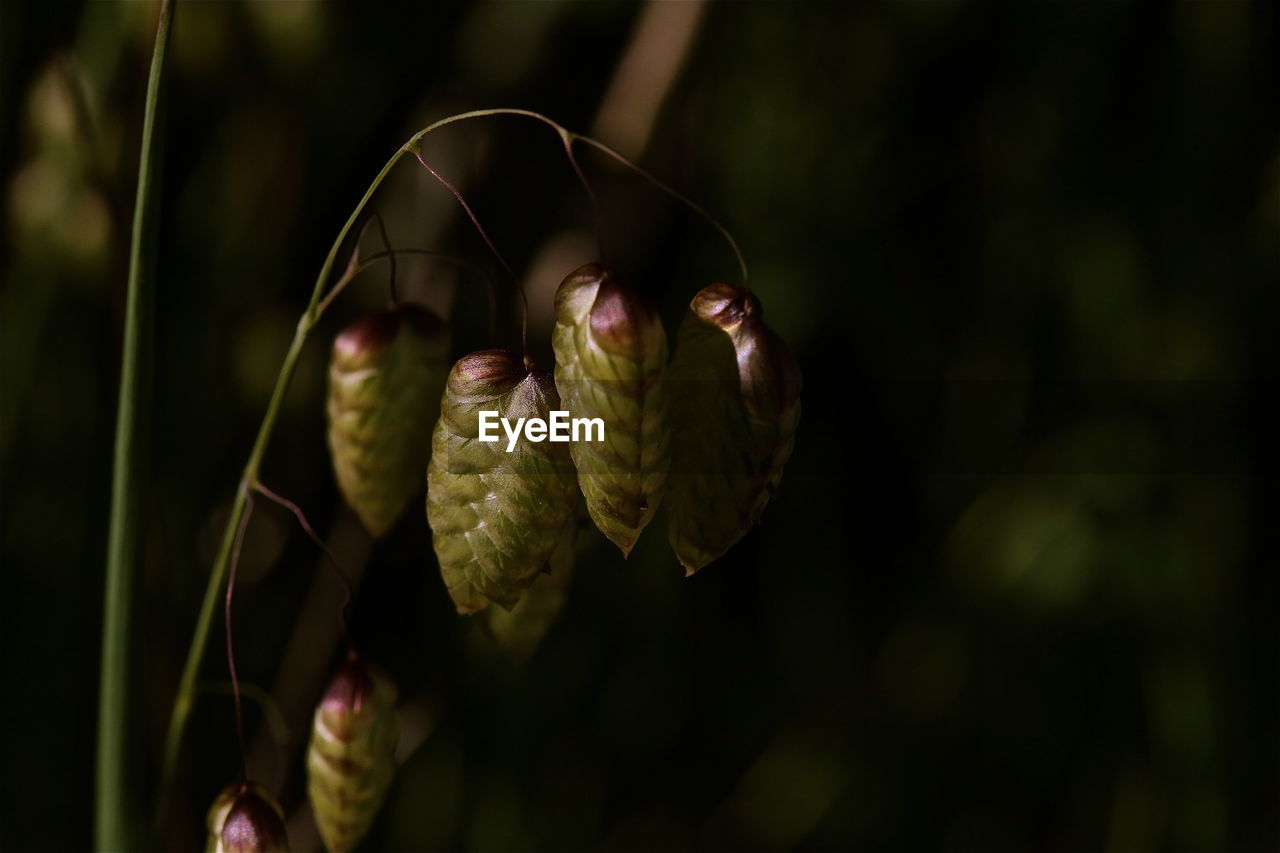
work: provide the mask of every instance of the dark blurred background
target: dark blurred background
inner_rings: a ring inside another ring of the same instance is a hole
[[[328,342],[339,327],[386,300],[386,268],[365,273],[335,305],[306,351],[264,466],[263,482],[295,500],[364,582],[352,611],[353,632],[400,682],[405,712],[400,772],[366,849],[613,850],[745,849],[1259,851],[1278,849],[1277,594],[1274,565],[1264,566],[1263,383],[1272,380],[1280,257],[1276,12],[1268,3],[543,3],[179,2],[165,119],[148,514],[134,623],[133,787],[149,818],[172,695],[229,503],[295,323],[329,244],[377,169],[414,130],[448,113],[492,105],[532,108],[617,147],[719,216],[741,241],[769,322],[797,351],[806,376],[804,414],[793,460],[762,525],[723,559],[687,581],[668,550],[661,517],[626,561],[594,531],[582,536],[566,608],[539,648],[509,655],[479,620],[456,617],[441,584],[418,501],[388,539],[373,546],[338,499],[324,441],[323,394]],[[100,614],[127,245],[146,75],[157,3],[3,3],[0,42],[4,198],[0,426],[5,681],[0,848],[75,850],[89,848]],[[254,775],[280,794],[298,847],[313,846],[301,762],[312,707],[337,652],[334,578],[286,514],[260,501],[242,563],[235,625]],[[459,185],[531,294],[531,349],[547,362],[551,293],[563,275],[596,256],[591,211],[547,128],[515,117],[460,123],[427,138],[426,158]],[[584,149],[612,261],[658,300],[671,336],[695,290],[737,270],[716,232],[640,180]],[[211,642],[161,847],[202,845],[204,808],[238,770],[220,623]],[[495,267],[451,197],[410,160],[376,200],[396,247],[435,248]],[[483,279],[421,257],[398,265],[402,291],[452,317],[459,354],[491,344]],[[500,344],[517,345],[516,302],[497,276]]]

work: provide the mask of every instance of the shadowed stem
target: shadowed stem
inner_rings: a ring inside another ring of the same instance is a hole
[[[219,594],[226,579],[236,531],[247,508],[249,485],[255,482],[285,396],[293,378],[306,338],[321,314],[321,299],[341,248],[369,201],[407,149],[401,147],[383,166],[341,229],[324,261],[307,306],[296,327],[294,336],[286,353],[263,419],[246,463],[217,556],[211,571],[176,694],[166,737],[164,758],[162,762],[157,820],[167,812],[185,729],[194,703],[196,682],[204,655]]]
[[[327,298],[325,291],[338,256],[365,208],[402,156],[410,152],[421,161],[420,143],[431,132],[460,121],[497,115],[517,115],[535,119],[555,128],[570,155],[573,141],[580,140],[613,157],[705,218],[727,239],[738,260],[746,285],[747,269],[740,251],[731,234],[702,208],[601,142],[573,133],[542,114],[515,108],[499,108],[466,112],[443,118],[418,131],[388,159],[371,183],[340,230],[325,259],[283,361],[265,413],[244,468],[219,549],[211,571],[175,697],[165,743],[157,818],[166,813],[185,731],[195,699],[195,689],[219,595],[227,576],[236,533],[247,509],[250,487],[257,483],[260,466],[309,333],[338,290],[346,284],[359,268],[354,261]],[[571,157],[576,173],[582,174]]]
[[[392,247],[384,220],[379,211],[375,210],[371,217],[376,220],[386,255],[389,259],[389,290],[391,307],[395,307],[399,303],[396,282],[396,254]],[[358,258],[358,252],[353,252],[353,261]]]
[[[346,271],[320,303],[318,313],[322,315],[329,306],[355,277],[379,261],[399,255],[422,255],[436,257],[463,267],[477,275],[484,282],[489,312],[489,334],[491,339],[496,338],[496,300],[495,283],[490,273],[477,264],[460,257],[430,249],[406,248],[374,253],[361,260],[355,252]]]
[[[344,589],[344,599],[339,612],[340,627],[349,650],[355,652],[355,646],[349,630],[347,616],[353,596],[353,587],[348,573],[342,566],[329,546],[319,537],[301,509],[296,503],[276,493],[259,482],[254,485],[255,490],[267,497],[292,513],[304,532],[324,554],[338,577]]]
[[[522,324],[521,328],[522,348],[528,361],[527,327],[528,323],[528,301],[522,284],[505,258],[496,247],[479,221],[478,218],[461,193],[452,183],[426,162],[419,150],[413,152],[419,162],[432,176],[452,193],[469,218],[488,248],[511,278],[515,285],[522,302]]]
[[[239,562],[246,530],[253,511],[253,498],[251,494],[247,498],[247,507],[241,519],[238,527],[230,561],[229,574],[226,588],[224,608],[224,623],[227,661],[233,694],[235,719],[241,770],[241,780],[245,782],[249,780],[247,768],[247,757],[240,687],[235,661],[232,614],[232,607]]]
[[[729,244],[737,260],[743,279],[743,288],[749,288],[749,275],[747,265],[736,240],[728,229],[702,207],[617,151],[593,138],[573,133],[574,139],[595,148],[633,171],[662,191],[694,211],[716,229]]]
[[[97,740],[94,831],[95,849],[110,851],[140,849],[137,803],[129,802],[133,790],[128,758],[131,598],[139,553],[138,540],[142,524],[142,498],[151,354],[152,274],[157,223],[158,150],[156,119],[174,8],[173,0],[164,0],[161,6],[146,93],[129,261],[124,332],[113,463],[112,492],[106,561]]]
[[[598,150],[633,171],[660,190],[695,212],[717,230],[728,243],[736,259],[742,274],[744,287],[749,285],[749,275],[746,263],[737,242],[729,230],[702,207],[611,147],[591,137],[573,132],[546,116],[533,111],[516,108],[495,108],[462,113],[439,120],[416,134],[406,143],[405,148],[417,153],[421,139],[434,130],[454,122],[476,118],[506,115],[527,117],[541,122],[553,128],[560,137],[571,164],[595,206],[595,195],[573,156],[572,147],[575,142],[580,141]]]

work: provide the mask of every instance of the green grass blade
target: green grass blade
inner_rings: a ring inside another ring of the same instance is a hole
[[[131,781],[127,766],[130,631],[132,586],[138,557],[138,542],[141,525],[144,436],[148,417],[154,255],[155,251],[157,150],[154,140],[157,108],[173,13],[173,0],[164,0],[161,6],[158,28],[147,88],[128,272],[126,312],[114,453],[112,490],[105,588],[97,751],[94,847],[101,851],[139,850],[137,805],[130,802]]]

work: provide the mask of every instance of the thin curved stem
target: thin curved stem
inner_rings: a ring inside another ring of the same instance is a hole
[[[452,193],[469,218],[488,248],[511,278],[521,299],[522,307],[522,320],[521,329],[522,349],[527,363],[529,359],[527,333],[528,321],[528,301],[522,284],[505,258],[496,247],[479,221],[476,215],[461,193],[452,183],[426,162],[419,150],[414,150],[414,155],[419,162],[432,176]]]
[[[373,253],[357,264],[358,254],[354,252],[345,272],[325,296],[318,307],[318,316],[324,314],[330,305],[345,289],[347,285],[362,273],[380,261],[396,255],[423,255],[436,257],[467,269],[480,278],[484,285],[489,314],[489,335],[491,339],[496,339],[496,317],[497,311],[495,282],[490,272],[478,264],[461,257],[434,250],[418,248],[407,248]]]
[[[722,235],[729,244],[737,260],[743,279],[743,287],[749,289],[749,275],[747,265],[737,242],[728,229],[701,206],[665,183],[609,146],[590,137],[574,134],[576,139],[600,151],[638,174],[656,187],[688,207],[702,217]]]
[[[378,211],[374,210],[371,217],[376,220],[384,247],[389,258],[389,273],[390,279],[389,286],[390,300],[392,307],[398,305],[398,300],[396,283],[397,279],[396,272],[396,256],[390,241],[384,219]]]
[[[325,258],[280,369],[265,412],[241,476],[241,488],[237,490],[215,561],[211,570],[176,693],[165,743],[157,818],[166,813],[186,727],[193,707],[198,673],[203,660],[217,602],[227,576],[237,534],[250,502],[248,484],[257,482],[260,467],[309,332],[336,295],[360,267],[355,253],[347,271],[328,296],[325,291],[341,249],[367,205],[403,155],[410,152],[421,160],[419,149],[423,138],[434,131],[460,121],[498,115],[519,115],[540,121],[555,129],[571,150],[573,140],[580,140],[611,156],[705,218],[728,240],[739,262],[746,285],[747,269],[737,244],[728,231],[700,207],[603,143],[571,132],[549,118],[533,111],[514,108],[496,108],[464,112],[443,118],[417,132],[389,158],[371,182],[335,238]],[[157,62],[153,62],[153,76],[158,76]],[[171,9],[170,1],[161,10]]]
[[[355,651],[355,646],[349,630],[347,615],[353,598],[353,587],[348,574],[327,544],[319,537],[301,509],[296,503],[271,490],[259,481],[254,483],[253,488],[258,492],[291,512],[305,533],[326,556],[344,588],[344,600],[339,611],[340,627],[349,650]]]
[[[224,621],[227,662],[233,693],[236,730],[240,761],[242,781],[248,781],[247,755],[239,680],[235,662],[232,613],[234,593],[240,556],[247,526],[253,510],[253,498],[250,494],[247,498],[247,508],[241,518],[237,531],[231,558],[225,596],[224,611]]]
[[[522,116],[539,121],[555,129],[562,139],[567,139],[566,150],[570,150],[573,141],[581,141],[595,148],[633,171],[662,191],[691,209],[716,229],[729,244],[736,258],[743,277],[744,288],[749,286],[748,269],[737,242],[727,228],[711,215],[702,207],[611,147],[591,137],[570,131],[548,117],[533,111],[516,108],[494,108],[460,113],[435,122],[417,133],[404,146],[416,153],[422,137],[439,128],[456,122],[476,118],[505,115]],[[570,159],[576,169],[576,161]]]
[[[278,760],[283,764],[287,759],[285,746],[288,740],[290,728],[273,696],[266,689],[249,682],[239,682],[235,685],[229,681],[202,684],[199,688],[200,693],[234,695],[237,688],[244,699],[248,699],[259,706],[276,750]]]
[[[560,127],[559,134],[565,154],[574,172],[589,198],[597,239],[597,245],[601,262],[608,264],[608,260],[603,233],[603,222],[596,193],[580,166],[573,150],[574,134]]]
[[[308,304],[298,322],[293,339],[286,353],[265,413],[241,477],[242,488],[237,491],[220,547],[211,571],[176,694],[166,737],[164,759],[162,764],[157,817],[166,813],[187,723],[194,705],[195,685],[206,648],[219,593],[227,576],[236,531],[247,509],[248,491],[243,485],[255,481],[281,409],[283,399],[290,385],[308,334],[320,315],[321,300],[341,247],[370,200],[408,148],[402,147],[393,154],[377,174],[334,240],[318,275]]]

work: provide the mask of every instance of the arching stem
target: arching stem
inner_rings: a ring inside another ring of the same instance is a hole
[[[248,522],[252,514],[253,504],[252,494],[246,497],[247,507],[238,525],[230,562],[228,581],[226,587],[224,607],[224,622],[227,663],[233,692],[235,723],[241,770],[241,781],[247,781],[249,777],[247,769],[247,755],[239,680],[235,662],[232,611],[234,594],[240,556]]]
[[[378,210],[373,210],[372,217],[378,225],[382,242],[389,260],[389,290],[391,307],[398,306],[396,266],[396,255],[390,241],[384,219]],[[357,257],[357,253],[353,253],[353,259]]]
[[[742,276],[744,288],[749,288],[749,275],[747,265],[736,240],[728,229],[701,206],[659,179],[612,148],[590,137],[574,134],[575,139],[600,151],[633,171],[662,191],[691,209],[704,219],[720,233],[729,244],[738,263]]]
[[[495,245],[481,224],[478,218],[459,190],[447,179],[427,163],[419,151],[415,149],[413,153],[419,162],[433,177],[450,191],[463,209],[489,249],[512,280],[521,299],[522,307],[521,339],[523,352],[528,361],[528,342],[527,338],[528,316],[528,301],[523,286],[510,265]]]
[[[353,598],[353,588],[348,572],[344,569],[331,549],[317,534],[301,509],[296,503],[274,492],[260,482],[256,482],[253,487],[259,493],[291,512],[305,533],[318,548],[323,552],[344,588],[344,600],[339,611],[339,621],[341,630],[349,650],[354,652],[356,648],[349,629],[348,618],[349,608]]]
[[[251,503],[249,484],[257,483],[259,470],[309,333],[338,292],[361,269],[354,254],[351,265],[329,295],[325,293],[340,251],[377,190],[404,155],[410,152],[462,201],[460,193],[426,164],[419,152],[422,138],[437,130],[460,121],[492,116],[511,115],[533,118],[555,129],[574,168],[594,203],[594,194],[572,155],[572,143],[578,139],[620,162],[707,220],[727,239],[736,257],[747,285],[747,267],[737,244],[728,230],[702,208],[614,150],[596,140],[572,132],[540,113],[516,108],[495,108],[461,113],[438,120],[414,134],[381,168],[339,231],[326,256],[284,358],[264,416],[246,462],[218,552],[212,567],[175,697],[165,743],[157,818],[166,813],[185,731],[194,703],[197,679],[204,656],[219,595],[227,578],[238,533]],[[515,278],[508,264],[490,243],[505,269]],[[525,317],[523,338],[527,338],[527,303]],[[462,204],[477,225],[474,215]]]

